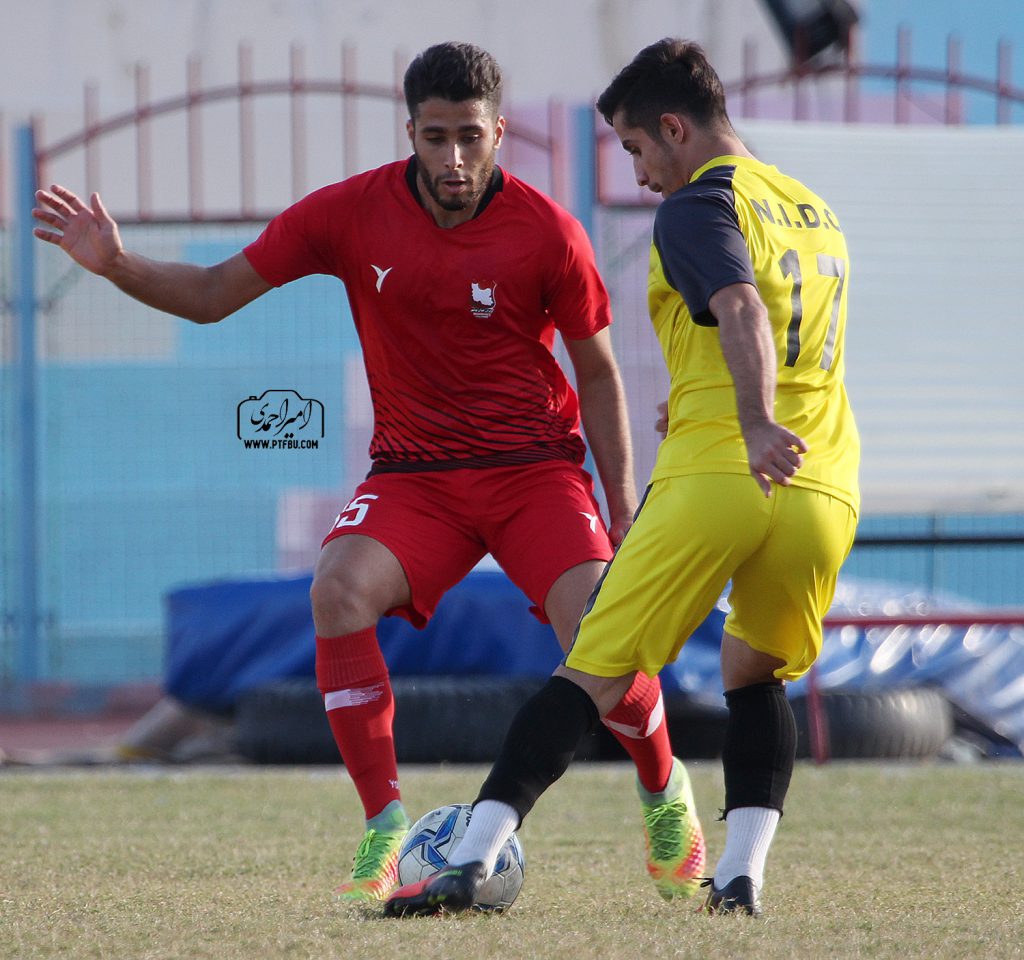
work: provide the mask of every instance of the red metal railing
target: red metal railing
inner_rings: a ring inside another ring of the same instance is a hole
[[[860,63],[854,48],[841,60],[810,63],[795,63],[783,69],[762,72],[757,69],[757,45],[751,41],[744,43],[740,77],[724,84],[732,117],[758,119],[785,113],[793,121],[838,120],[846,123],[885,122],[904,126],[926,116],[929,122],[957,125],[965,123],[964,93],[978,93],[991,98],[996,105],[993,118],[998,125],[1012,123],[1012,107],[1024,105],[1024,87],[1014,86],[1011,73],[1012,48],[1007,40],[999,43],[995,54],[995,77],[965,74],[961,66],[961,41],[955,36],[948,37],[944,68],[916,67],[911,62],[911,32],[906,26],[898,31],[895,62],[887,65]],[[599,118],[595,118],[598,144],[595,173],[599,203],[603,206],[631,208],[656,205],[660,200],[645,191],[614,186],[608,168],[619,147],[615,136]],[[869,100],[873,109],[867,112],[861,82],[875,80],[891,82],[891,99],[877,94]],[[941,101],[915,99],[915,91],[922,87],[933,87],[941,91]],[[819,91],[817,114],[809,108],[811,90]],[[773,110],[766,109],[769,95]]]
[[[133,107],[109,117],[100,119],[96,85],[85,86],[82,128],[47,144],[43,135],[43,118],[35,118],[38,182],[46,183],[48,164],[77,150],[83,150],[87,185],[99,184],[99,140],[127,128],[135,128],[135,211],[118,214],[124,222],[215,220],[228,222],[261,219],[277,211],[256,210],[255,127],[253,102],[257,97],[282,96],[288,97],[291,192],[296,198],[306,191],[308,155],[306,105],[309,96],[337,97],[340,103],[342,175],[355,173],[358,132],[356,106],[361,98],[394,103],[397,155],[405,149],[403,125],[405,108],[400,84],[406,58],[396,52],[392,82],[366,82],[358,80],[356,50],[348,44],[341,46],[338,78],[307,79],[303,47],[291,46],[287,79],[254,80],[250,47],[239,46],[235,82],[203,88],[201,62],[191,57],[186,63],[186,90],[182,95],[151,101],[148,67],[136,66]],[[939,86],[943,97],[941,115],[930,119],[948,124],[964,123],[963,94],[976,91],[995,100],[995,123],[1011,123],[1013,106],[1024,104],[1024,88],[1012,85],[1010,44],[1003,40],[996,50],[994,78],[964,74],[961,65],[961,42],[952,35],[947,42],[944,68],[915,67],[911,62],[910,28],[898,31],[894,64],[861,64],[852,46],[842,61],[795,63],[785,69],[759,73],[754,43],[744,44],[741,77],[725,85],[734,116],[756,118],[765,112],[758,94],[774,91],[775,103],[791,88],[791,118],[797,120],[812,119],[806,90],[842,79],[841,93],[832,88],[823,100],[847,123],[865,119],[861,81],[890,80],[893,89],[891,119],[896,125],[913,122],[914,89],[922,85]],[[201,112],[205,105],[234,100],[238,105],[237,123],[239,202],[237,211],[213,214],[207,207],[204,185]],[[155,118],[176,113],[186,114],[185,167],[187,182],[187,212],[171,215],[155,210],[151,124]],[[548,153],[552,195],[564,203],[567,197],[564,124],[556,123],[560,111],[552,104],[545,133],[513,124],[507,138]],[[603,163],[597,162],[598,199],[602,204],[621,205],[604,187]],[[0,224],[6,219],[3,205],[7,176],[0,150]],[[600,125],[598,152],[608,147],[609,133]],[[639,195],[626,206],[646,202]]]
[[[943,88],[945,107],[942,121],[948,124],[964,123],[962,95],[967,90],[991,96],[996,105],[995,121],[998,125],[1011,122],[1011,106],[1024,103],[1024,88],[1013,86],[1011,70],[1012,46],[1005,39],[997,45],[995,78],[966,74],[961,69],[961,40],[952,34],[947,40],[945,66],[941,68],[915,67],[911,62],[911,30],[904,26],[897,33],[896,61],[890,65],[866,64],[859,62],[854,52],[842,60],[811,65],[799,64],[777,71],[758,73],[756,66],[756,45],[749,41],[744,46],[742,75],[739,79],[725,84],[727,96],[741,99],[731,110],[737,116],[757,118],[759,114],[757,102],[752,95],[759,90],[792,86],[793,94],[792,120],[809,120],[803,88],[827,78],[841,77],[844,81],[841,118],[845,122],[861,121],[859,81],[867,79],[892,80],[894,93],[892,121],[898,125],[910,122],[911,91],[914,85],[929,84]]]
[[[236,82],[203,88],[201,61],[191,57],[186,63],[186,92],[154,102],[149,98],[149,69],[142,64],[135,66],[135,102],[133,107],[103,119],[99,117],[97,87],[91,83],[84,88],[83,126],[75,132],[46,144],[42,118],[35,118],[37,150],[37,183],[47,183],[49,164],[78,150],[84,151],[85,181],[94,190],[100,181],[98,141],[125,129],[135,128],[136,210],[118,214],[122,223],[200,221],[236,222],[265,219],[278,210],[256,210],[256,174],[253,159],[254,132],[253,99],[260,97],[284,95],[288,98],[291,190],[293,198],[307,193],[308,136],[305,105],[309,96],[337,97],[341,104],[341,153],[346,177],[355,171],[358,133],[355,106],[360,98],[394,103],[396,150],[398,156],[407,148],[404,124],[406,109],[402,87],[405,59],[396,52],[394,63],[394,79],[390,84],[356,80],[356,51],[349,45],[342,46],[338,79],[307,79],[303,47],[291,46],[289,77],[281,80],[253,80],[251,48],[239,47]],[[211,214],[205,207],[201,110],[206,105],[233,100],[238,102],[237,135],[239,162],[240,204],[236,212]],[[154,211],[151,123],[155,118],[176,113],[186,114],[185,156],[188,207],[187,214],[161,214]],[[514,149],[516,142],[547,154],[553,194],[565,202],[564,133],[554,125],[561,115],[554,102],[548,108],[548,131],[538,131],[516,122],[505,132]]]
[[[1024,609],[990,610],[983,612],[927,612],[916,614],[882,615],[876,614],[829,616],[824,620],[825,631],[847,628],[854,628],[863,630],[904,626],[945,626],[969,628],[975,626],[1009,626],[1024,625]],[[830,755],[828,720],[823,704],[815,664],[807,675],[807,714],[809,746],[812,759],[819,764],[828,762]]]

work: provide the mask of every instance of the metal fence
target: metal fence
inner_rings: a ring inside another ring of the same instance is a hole
[[[338,281],[312,277],[262,298],[222,324],[202,329],[153,312],[70,265],[58,250],[36,249],[33,390],[27,401],[12,282],[17,270],[14,235],[0,223],[0,623],[0,679],[112,683],[161,675],[164,594],[184,582],[267,574],[312,564],[324,525],[365,469],[370,412],[355,337]],[[217,150],[213,130],[203,139],[203,103],[229,105],[243,143],[259,139],[249,110],[261,92],[274,97],[300,147],[278,144],[288,193],[313,180],[304,152],[305,98],[342,97],[326,109],[334,112],[345,166],[363,165],[348,105],[364,93],[385,113],[368,122],[397,127],[394,90],[363,90],[351,75],[325,84],[307,80],[296,57],[290,80],[262,91],[248,79],[243,55],[236,86],[203,94],[198,85],[178,100],[151,103],[141,76],[136,107],[106,122],[88,111],[82,133],[38,150],[36,168],[45,160],[50,175],[95,188],[102,169],[129,212],[120,214],[126,244],[147,256],[212,263],[237,251],[286,200],[268,200],[238,144],[237,203],[229,214],[201,206],[212,199],[201,178],[205,157]],[[639,484],[644,484],[656,451],[655,408],[668,387],[663,362],[647,318],[645,294],[652,211],[629,185],[621,196],[606,190],[608,173],[589,108],[572,115],[551,107],[537,112],[503,146],[503,163],[570,204],[591,232],[615,308],[614,343],[622,365],[632,412]],[[907,583],[1000,606],[1020,605],[1024,572],[1024,513],[929,511],[866,514],[846,573]],[[268,391],[291,391],[322,406],[325,427],[315,449],[247,447],[239,408]],[[186,187],[175,200],[177,213],[161,207],[148,161],[176,136],[174,127],[157,127],[177,110],[184,118]],[[123,151],[103,154],[103,137],[118,130],[136,143],[125,182],[119,182]],[[24,439],[32,439],[31,477],[25,476]],[[744,78],[748,104],[762,83]],[[1018,91],[1000,87],[1001,102],[1018,99]]]
[[[335,492],[333,510],[349,477],[365,472],[365,433],[354,413],[360,405],[345,401],[349,360],[358,353],[340,282],[315,277],[265,297],[220,325],[201,328],[152,311],[77,268],[55,250],[42,250],[39,260],[38,461],[39,564],[36,675],[40,678],[108,682],[160,675],[162,655],[162,597],[179,583],[234,576],[273,575],[279,570],[279,530],[290,526],[303,494]],[[195,225],[125,228],[125,245],[149,257],[197,262],[217,262],[255,236],[260,225]],[[322,436],[314,419],[308,430],[313,446],[260,445],[276,433],[255,434],[252,422],[265,397],[277,403],[290,390],[323,411]],[[12,561],[19,506],[6,492],[1,505],[5,550]],[[330,515],[297,519],[324,532]],[[5,609],[24,602],[5,586]],[[9,636],[3,670],[11,670]]]
[[[17,567],[16,540],[13,534],[13,498],[10,494],[16,484],[14,447],[13,440],[17,411],[15,391],[16,381],[11,371],[15,352],[10,279],[12,275],[10,231],[0,222],[0,676],[12,676],[14,661],[14,644],[16,633],[16,582],[13,574]]]

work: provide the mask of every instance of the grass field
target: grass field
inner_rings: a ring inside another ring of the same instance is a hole
[[[987,958],[1024,957],[1024,764],[902,766],[901,764],[798,765],[787,811],[769,859],[764,919],[699,916],[693,904],[664,904],[644,874],[641,831],[630,766],[577,764],[542,800],[521,832],[527,859],[527,883],[511,913],[397,921],[337,902],[330,891],[345,875],[361,829],[354,792],[344,776],[321,768],[18,772],[0,774],[3,865],[0,869],[0,958],[354,958],[592,958],[867,957]],[[480,767],[422,768],[403,771],[406,805],[417,815],[440,803],[472,799],[484,772]],[[724,825],[716,821],[722,781],[717,762],[690,765],[713,863],[723,844]]]

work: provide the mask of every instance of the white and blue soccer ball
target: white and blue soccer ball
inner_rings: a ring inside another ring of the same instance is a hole
[[[426,879],[445,867],[461,841],[471,818],[472,810],[470,804],[449,804],[430,811],[413,824],[403,841],[399,852],[398,881],[402,886]],[[524,883],[525,859],[518,836],[514,832],[500,852],[492,875],[484,882],[474,907],[486,910],[504,911],[511,907]]]

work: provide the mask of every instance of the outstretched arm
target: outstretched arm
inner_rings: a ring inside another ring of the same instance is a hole
[[[770,497],[772,481],[786,486],[803,461],[801,454],[808,451],[802,438],[774,421],[774,402],[777,373],[776,351],[766,309],[755,287],[747,283],[738,283],[720,289],[710,299],[708,305],[718,322],[721,347],[735,387],[739,422],[747,450],[750,470],[765,495]]]
[[[583,340],[564,340],[575,372],[583,425],[607,499],[609,514],[609,533],[614,544],[620,543],[631,524],[637,505],[632,452],[625,395],[618,368],[612,350],[609,330],[605,328],[593,336]]]
[[[147,305],[198,323],[217,322],[269,290],[271,286],[255,270],[241,252],[212,267],[152,260],[124,249],[116,223],[107,212],[98,194],[93,193],[88,207],[74,192],[55,184],[49,191],[38,190],[35,197],[40,205],[33,210],[33,216],[41,225],[34,229],[35,237],[60,247],[76,262],[89,271],[106,278],[127,294]]]

